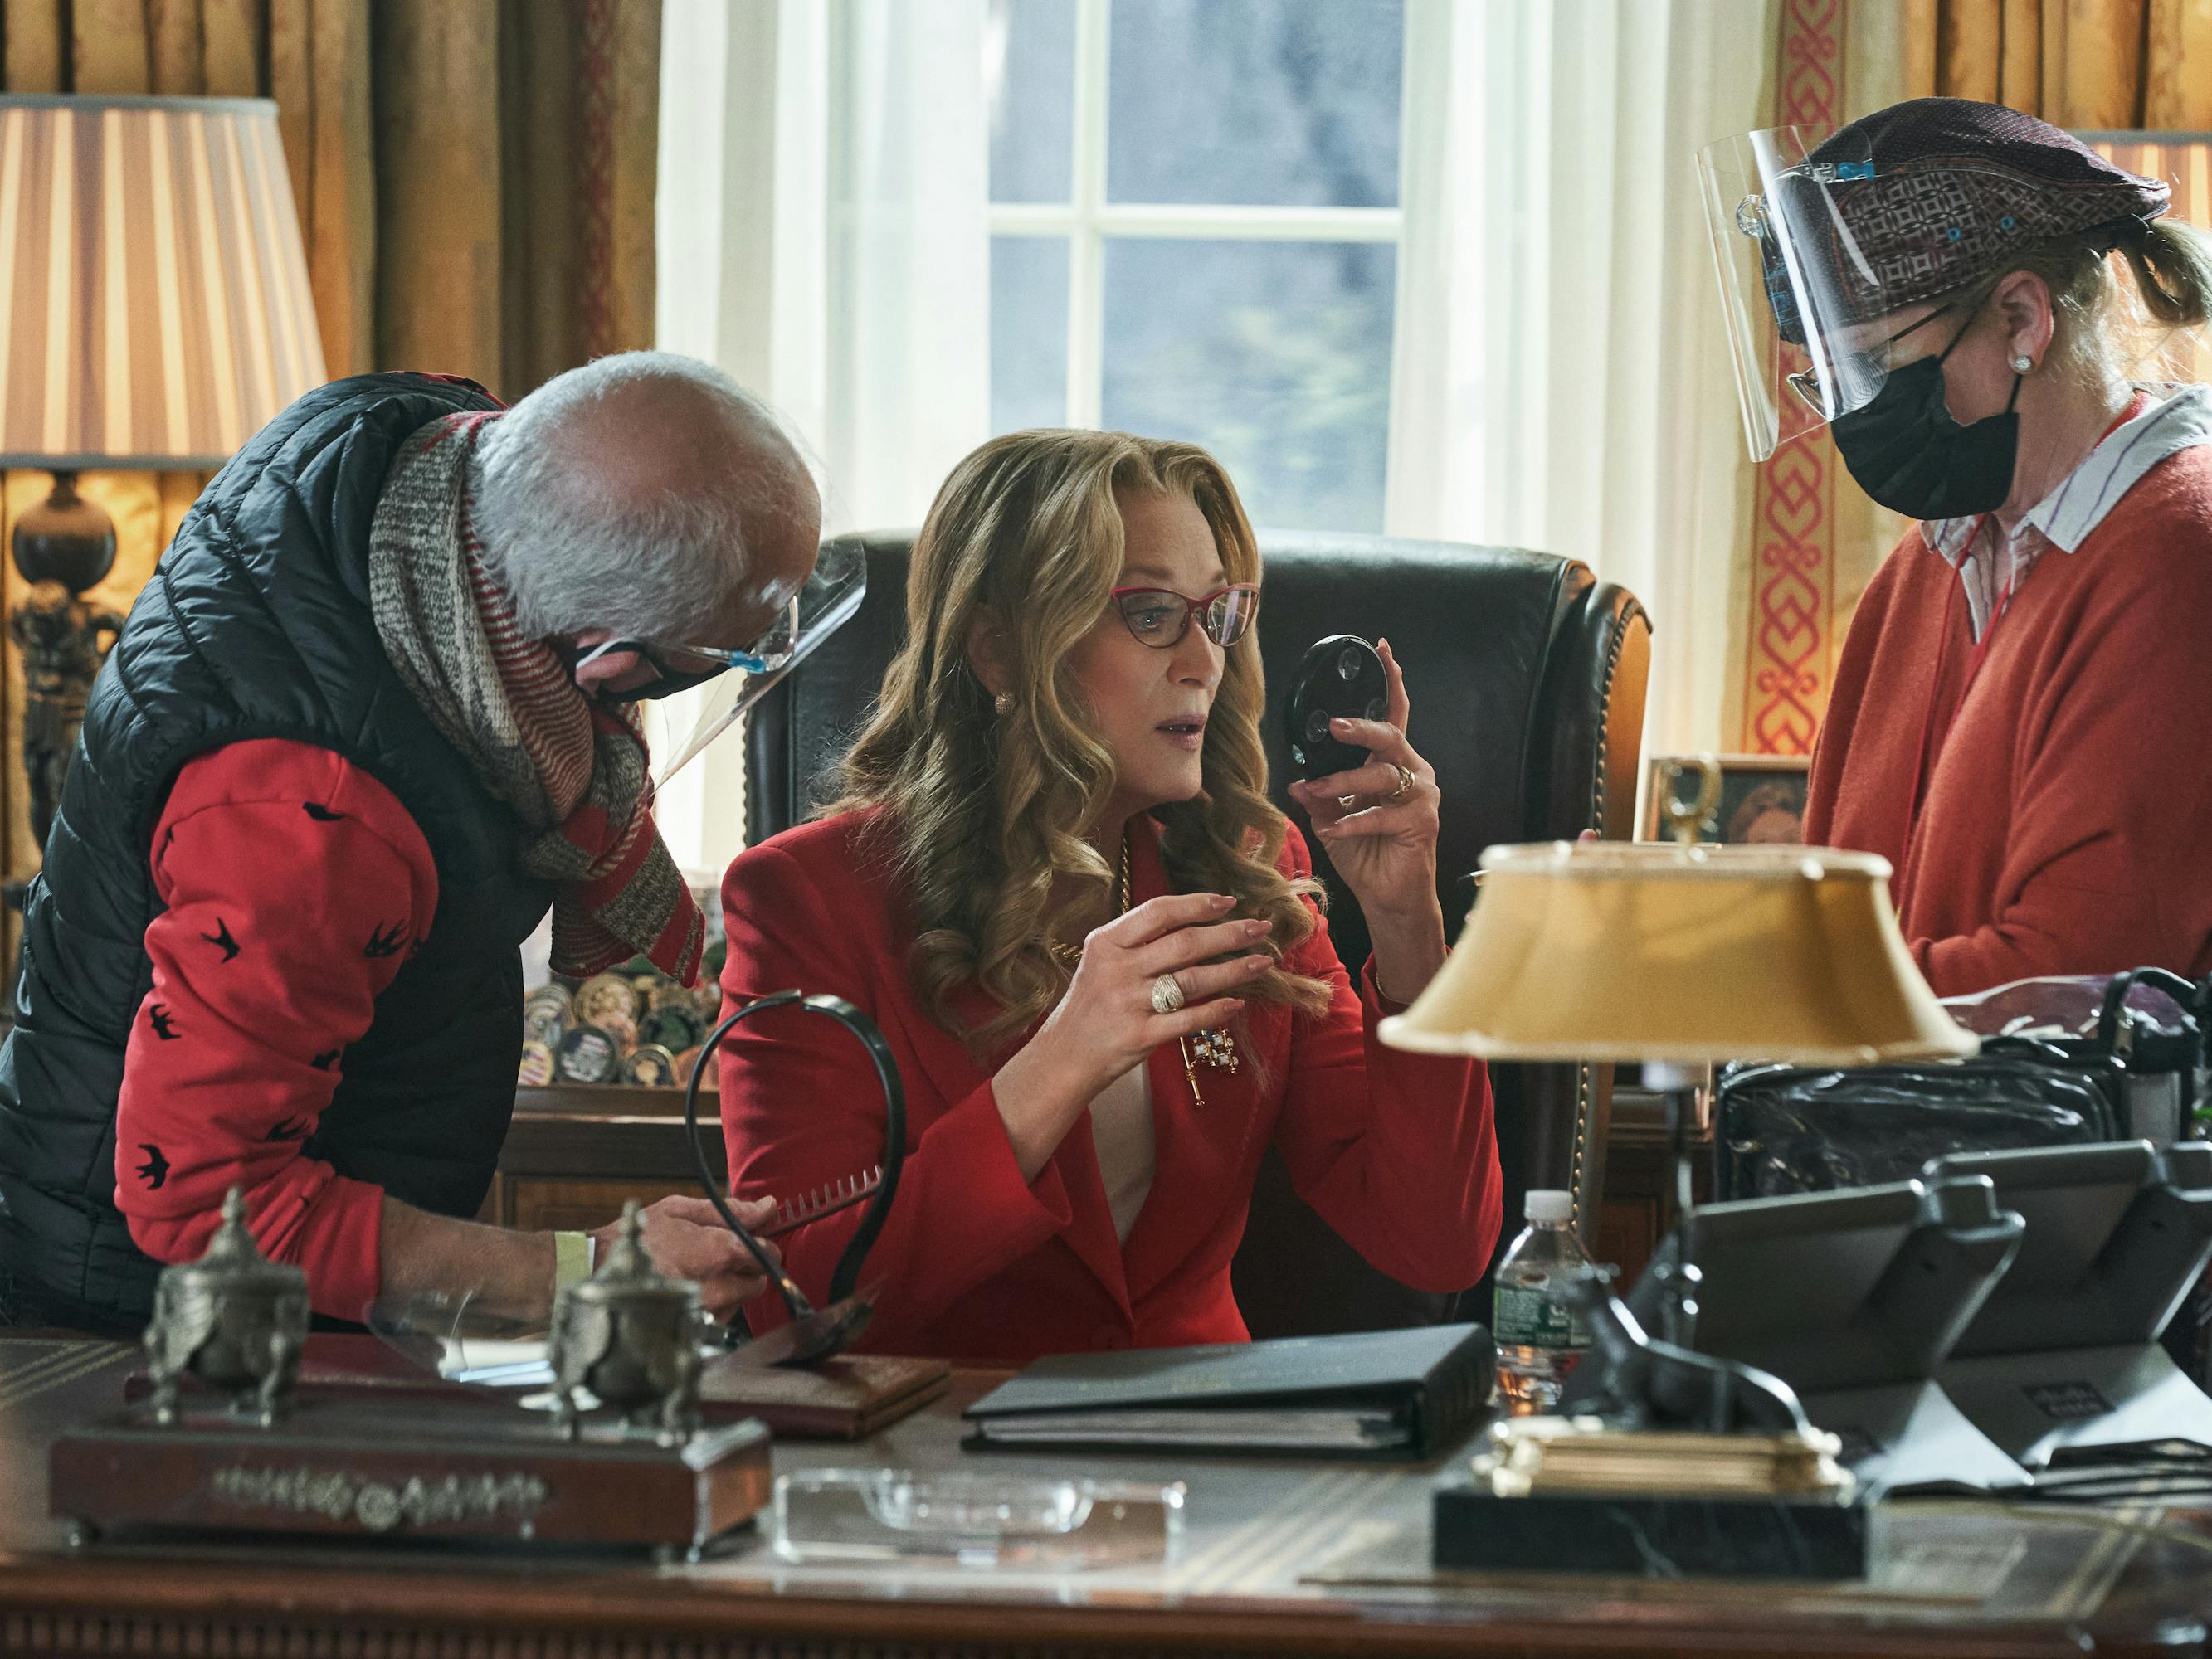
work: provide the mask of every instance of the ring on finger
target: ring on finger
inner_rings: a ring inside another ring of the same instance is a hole
[[[1395,801],[1402,799],[1409,793],[1416,781],[1416,775],[1413,770],[1401,765],[1392,763],[1397,780],[1396,787],[1381,798],[1387,801]]]
[[[1184,991],[1175,974],[1168,973],[1158,976],[1152,982],[1150,995],[1151,1006],[1156,1014],[1167,1015],[1178,1012],[1185,1006],[1186,999]]]

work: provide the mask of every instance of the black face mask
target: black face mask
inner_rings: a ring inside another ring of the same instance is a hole
[[[693,688],[718,678],[727,670],[716,670],[708,672],[681,674],[664,672],[661,678],[624,690],[605,690],[599,694],[600,700],[609,703],[624,703],[661,699]]]
[[[588,695],[605,704],[618,704],[662,699],[706,683],[729,671],[726,666],[696,672],[680,672],[665,665],[651,646],[641,641],[617,639],[592,648],[590,652],[571,649],[563,659],[572,672],[582,657],[601,651],[629,650],[638,655],[642,664],[653,671],[655,678],[628,690],[600,689]]]
[[[1881,391],[1863,407],[1836,417],[1831,424],[1834,441],[1851,476],[1872,500],[1908,517],[1923,520],[1958,518],[1992,511],[2002,505],[2012,489],[2017,458],[2018,417],[2014,410],[2022,377],[2018,374],[2005,413],[1962,425],[1948,412],[1942,366],[1972,324],[1972,315],[1942,353],[1891,371]]]

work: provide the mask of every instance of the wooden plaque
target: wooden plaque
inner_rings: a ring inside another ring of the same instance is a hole
[[[770,1497],[769,1438],[764,1425],[751,1419],[704,1429],[675,1447],[623,1431],[613,1418],[586,1418],[577,1440],[562,1439],[549,1416],[434,1402],[298,1401],[276,1426],[262,1430],[235,1420],[221,1403],[190,1399],[179,1423],[162,1427],[143,1406],[94,1425],[64,1431],[51,1451],[50,1512],[99,1530],[144,1526],[386,1537],[504,1539],[571,1544],[696,1548],[754,1515]]]

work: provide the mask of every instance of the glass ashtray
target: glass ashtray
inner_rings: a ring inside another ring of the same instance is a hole
[[[795,1563],[855,1562],[932,1558],[967,1566],[1061,1570],[1169,1564],[1180,1551],[1186,1488],[1181,1484],[1003,1477],[968,1473],[927,1474],[901,1470],[824,1469],[785,1474],[775,1480],[770,1540],[777,1557]]]

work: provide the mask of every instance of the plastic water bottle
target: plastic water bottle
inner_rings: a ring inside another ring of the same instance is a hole
[[[1572,1224],[1572,1194],[1558,1189],[1531,1189],[1525,1196],[1526,1227],[1514,1241],[1496,1271],[1493,1330],[1502,1407],[1511,1415],[1528,1415],[1548,1410],[1557,1404],[1568,1374],[1591,1342],[1585,1323],[1573,1314],[1560,1291],[1567,1281],[1589,1275],[1594,1268]]]

